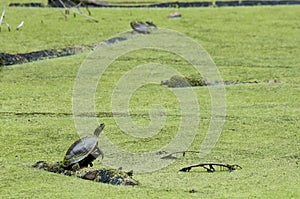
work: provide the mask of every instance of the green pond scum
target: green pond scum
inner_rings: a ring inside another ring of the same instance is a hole
[[[152,21],[160,28],[172,29],[185,34],[200,44],[210,55],[216,64],[224,81],[247,82],[259,82],[241,84],[237,83],[226,85],[226,114],[225,123],[217,143],[210,153],[200,160],[197,153],[187,153],[165,168],[153,172],[143,173],[133,173],[133,179],[138,182],[138,186],[116,186],[109,183],[101,183],[33,168],[32,165],[42,160],[41,165],[62,161],[67,150],[79,138],[72,114],[72,97],[75,80],[79,69],[89,52],[85,52],[72,56],[43,60],[0,68],[0,150],[0,198],[194,198],[300,198],[300,135],[300,89],[300,6],[275,6],[203,8],[129,9],[102,9],[90,8],[93,17],[100,21],[95,23],[83,17],[69,17],[67,21],[61,13],[64,9],[48,8],[30,8],[8,7],[8,2],[31,2],[27,0],[18,1],[0,1],[0,13],[6,5],[6,19],[13,28],[24,21],[24,26],[18,31],[9,31],[3,26],[0,35],[0,53],[25,53],[49,49],[60,49],[68,47],[92,45],[108,39],[118,33],[131,30],[130,21]],[[127,71],[140,64],[152,62],[159,62],[175,68],[185,77],[203,81],[193,67],[183,59],[167,52],[145,49],[140,51],[128,53],[117,58],[105,72],[99,82],[95,96],[95,110],[98,122],[105,122],[105,135],[119,147],[132,152],[145,152],[158,150],[175,138],[181,117],[179,103],[170,89],[187,89],[186,87],[172,88],[158,84],[144,86],[136,90],[130,101],[130,112],[133,122],[142,126],[150,125],[149,111],[153,104],[161,103],[165,108],[167,117],[164,128],[157,134],[149,138],[138,138],[129,136],[122,131],[115,122],[111,108],[111,94],[114,90],[114,86]],[[211,103],[208,86],[189,87],[194,91],[198,100],[201,113],[200,124],[193,142],[188,150],[197,151],[205,137],[211,116]],[[187,172],[178,172],[182,168],[206,162],[223,163],[231,165],[239,165],[243,168],[232,172],[208,172],[202,168],[195,168]],[[82,175],[88,178],[96,174],[94,170],[110,171],[110,167],[97,159]],[[181,19],[167,19],[168,14],[176,12],[182,14]],[[125,175],[122,170],[115,169],[110,175]],[[94,132],[85,132],[90,135]]]

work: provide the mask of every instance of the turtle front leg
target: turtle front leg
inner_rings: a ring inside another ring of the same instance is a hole
[[[104,158],[104,154],[100,148],[98,147],[92,152],[92,156],[94,156],[96,158],[100,156],[101,155],[102,160]]]
[[[104,154],[100,148],[99,149],[99,155],[100,153],[102,160],[104,158]]]

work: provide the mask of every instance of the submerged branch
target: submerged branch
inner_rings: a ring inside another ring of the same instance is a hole
[[[185,172],[189,172],[192,168],[197,167],[201,167],[206,169],[208,173],[209,172],[215,172],[215,170],[214,166],[219,166],[221,170],[222,169],[228,169],[229,172],[232,172],[234,170],[238,170],[242,169],[242,167],[236,164],[230,165],[231,164],[214,163],[201,163],[199,164],[193,165],[186,167],[183,168],[178,171]]]

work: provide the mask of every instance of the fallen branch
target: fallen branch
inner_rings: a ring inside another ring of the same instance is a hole
[[[99,22],[97,19],[92,17],[80,12],[77,10],[73,8],[72,7],[72,11],[75,13],[87,18],[97,23]]]
[[[91,16],[91,11],[89,9],[87,4],[83,3],[83,1],[80,1],[77,5],[73,2],[70,0],[66,0],[68,1],[71,6],[72,4],[72,7],[77,9],[80,13],[82,13],[80,9],[80,6],[83,5],[84,5],[87,11],[89,16]]]
[[[238,165],[234,164],[234,165],[218,163],[202,163],[200,164],[193,165],[186,167],[185,167],[179,170],[179,171],[184,172],[189,172],[192,168],[197,167],[202,167],[206,169],[208,173],[209,172],[214,172],[216,171],[214,167],[215,166],[219,166],[220,168],[220,170],[227,169],[228,169],[229,172],[233,172],[231,171],[236,170],[242,169],[242,167]]]
[[[65,10],[65,18],[68,14],[69,16],[69,9],[64,3],[62,0],[59,0],[60,4],[61,3]]]
[[[82,4],[80,3],[77,5],[72,4],[74,5],[74,6],[70,8],[61,0],[58,1],[62,4],[61,5],[65,8],[65,17],[66,19],[68,14],[69,16],[69,9],[70,9],[75,13],[73,14],[77,14],[87,18],[97,23],[100,22],[97,19],[90,16],[88,16],[91,15],[91,14],[88,8],[86,6],[87,11],[88,11],[89,15],[85,15],[87,14],[82,13],[80,9],[79,10],[79,6]],[[74,16],[75,18],[75,15]]]

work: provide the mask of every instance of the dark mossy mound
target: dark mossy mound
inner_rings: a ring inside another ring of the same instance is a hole
[[[51,172],[65,175],[69,176],[73,176],[87,180],[115,185],[132,185],[130,186],[138,185],[138,182],[132,178],[132,172],[125,172],[120,170],[110,169],[104,169],[86,168],[82,168],[75,171],[64,169],[59,162],[53,164],[47,163],[44,161],[40,161],[36,163],[31,167]]]
[[[44,7],[46,6],[42,3],[32,2],[30,3],[10,3],[9,6],[18,7]]]
[[[26,53],[16,54],[0,53],[0,66],[12,65],[25,63],[29,62],[36,61],[48,58],[52,58],[68,56],[77,54],[82,52],[88,49],[91,49],[88,47],[68,47],[70,48],[54,49],[48,50],[44,50]]]
[[[107,40],[102,43],[90,45],[82,46],[68,47],[60,49],[56,49],[44,50],[26,53],[9,54],[7,53],[0,53],[0,66],[5,66],[10,65],[21,64],[29,62],[41,60],[68,56],[74,55],[82,53],[86,51],[92,50],[97,47],[98,47],[99,44],[108,44],[108,45],[127,40],[127,38],[123,37],[115,37]]]
[[[170,80],[164,80],[160,83],[163,85],[167,85],[169,87],[173,87],[171,88],[178,87],[182,87],[199,86],[205,86],[206,84],[206,82],[202,79],[184,77],[175,75],[170,78]]]

